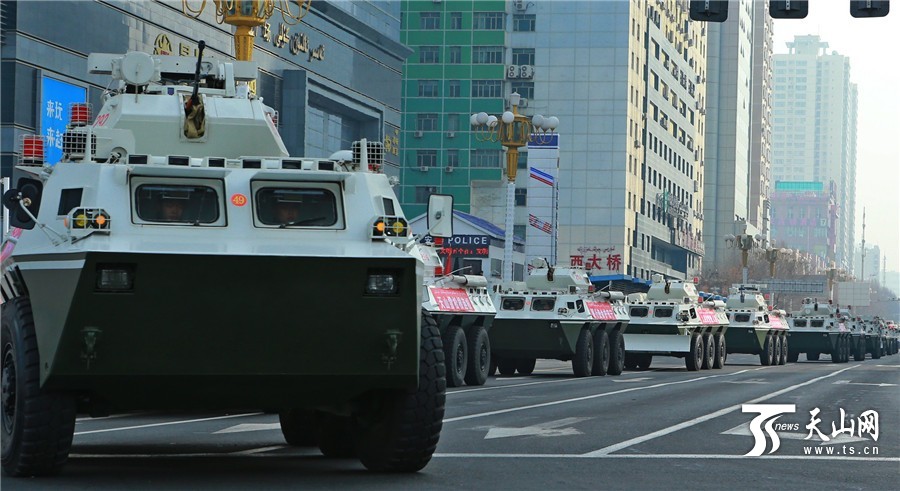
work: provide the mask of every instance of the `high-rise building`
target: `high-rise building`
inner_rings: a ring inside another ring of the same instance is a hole
[[[837,221],[836,228],[835,259],[838,267],[851,270],[854,252],[856,167],[856,133],[857,85],[850,82],[850,59],[834,51],[817,35],[795,36],[794,41],[787,43],[788,54],[774,54],[773,153],[772,173],[774,181],[797,181],[834,182],[836,186]]]
[[[833,181],[828,183],[801,181],[777,181],[770,197],[772,205],[771,226],[771,239],[776,247],[794,249],[818,256],[823,264],[831,264],[835,259],[836,227],[837,216],[836,195],[837,187]]]
[[[558,262],[585,266],[593,274],[623,273],[649,279],[654,272],[681,278],[698,273],[703,250],[702,231],[703,133],[705,127],[706,23],[689,22],[686,2],[659,0],[643,3],[623,1],[510,1],[476,2],[403,2],[403,41],[417,52],[408,61],[404,76],[404,146],[401,198],[412,216],[423,209],[429,192],[454,193],[458,206],[497,223],[503,200],[500,144],[477,142],[468,131],[468,115],[480,111],[499,115],[505,108],[504,98],[514,90],[524,98],[523,113],[559,117],[558,213],[555,224]],[[545,226],[529,222],[527,187],[530,172],[518,173],[516,227]],[[528,168],[527,152],[522,152],[519,167]],[[456,120],[453,140],[448,136]]]

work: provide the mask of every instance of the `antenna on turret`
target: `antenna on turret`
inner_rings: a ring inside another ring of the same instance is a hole
[[[192,94],[190,98],[185,104],[185,116],[189,115],[192,108],[199,103],[199,98],[198,94],[200,81],[200,75],[203,51],[206,45],[204,40],[200,40],[198,46],[198,53]]]

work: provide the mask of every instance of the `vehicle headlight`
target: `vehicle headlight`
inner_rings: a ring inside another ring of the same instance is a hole
[[[134,265],[110,264],[98,264],[96,278],[96,290],[107,292],[125,292],[133,290],[134,284],[135,269]]]
[[[367,294],[378,295],[390,295],[398,293],[399,289],[399,282],[397,277],[394,273],[382,272],[370,273],[368,276],[365,290]]]

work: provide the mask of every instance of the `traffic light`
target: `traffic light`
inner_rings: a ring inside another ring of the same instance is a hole
[[[802,19],[807,17],[809,9],[809,1],[796,1],[786,0],[776,1],[774,0],[769,2],[769,13],[772,18],[777,19]]]
[[[852,0],[850,3],[850,12],[852,16],[857,18],[876,17],[883,17],[889,14],[889,0]]]
[[[691,0],[689,7],[689,16],[691,20],[713,22],[726,22],[728,15],[728,0],[708,1],[710,0],[699,1]]]

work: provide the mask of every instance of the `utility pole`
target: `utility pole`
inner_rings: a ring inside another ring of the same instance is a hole
[[[860,276],[861,280],[864,282],[866,281],[865,272],[865,259],[866,255],[865,240],[865,207],[863,208],[862,227],[862,250],[861,252],[862,256]]]

